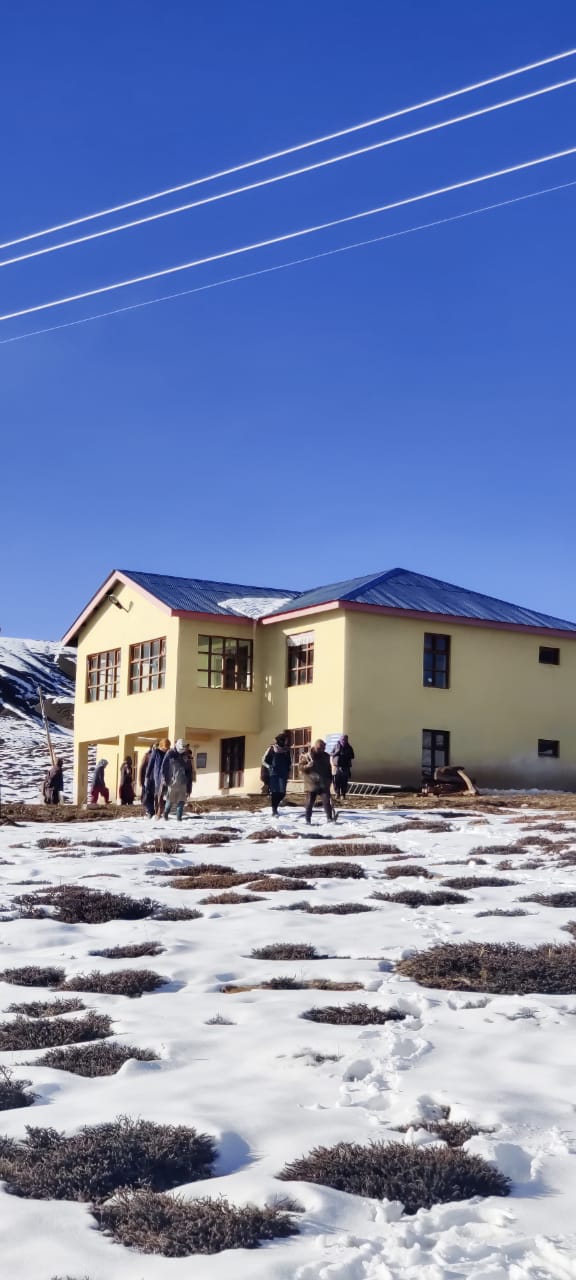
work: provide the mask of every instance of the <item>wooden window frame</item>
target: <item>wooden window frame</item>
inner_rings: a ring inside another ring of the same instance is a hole
[[[313,683],[314,665],[314,655],[315,643],[314,639],[306,641],[301,644],[294,643],[295,637],[290,637],[291,643],[287,643],[287,687],[296,687]]]
[[[436,768],[450,765],[450,731],[431,729],[423,729],[421,737],[421,766],[422,776],[427,779],[433,779]],[[430,752],[430,765],[425,765],[424,752]],[[430,742],[426,744],[425,735],[430,735]]]
[[[241,637],[216,636],[203,633],[198,635],[198,676],[207,675],[206,683],[198,681],[199,687],[219,690],[223,692],[253,692],[253,640]],[[240,646],[246,647],[246,664],[240,662]],[[201,649],[201,642],[207,642],[206,649]],[[217,682],[220,675],[221,683]],[[245,683],[241,682],[244,677]]]
[[[552,666],[560,666],[560,648],[556,646],[541,645],[539,648],[539,663],[543,665]],[[545,654],[555,656],[548,656],[544,657]]]
[[[543,758],[560,759],[560,740],[538,739],[538,757]]]
[[[130,646],[129,655],[128,690],[129,695],[154,691],[165,688],[166,664],[166,636],[135,643]],[[152,646],[158,646],[158,653],[152,653]],[[153,670],[153,663],[157,663],[156,670]],[[157,684],[152,683],[157,677]],[[144,653],[147,648],[149,653]]]
[[[96,702],[110,700],[118,697],[120,693],[121,648],[115,648],[88,655],[86,661],[86,702]],[[90,679],[94,674],[95,680]]]
[[[450,689],[450,681],[451,638],[449,634],[424,632],[423,666],[423,686],[429,688]]]
[[[291,766],[289,778],[293,781],[299,780],[300,776],[298,766],[299,760],[304,751],[310,747],[312,742],[312,726],[305,726],[288,731],[291,754]]]

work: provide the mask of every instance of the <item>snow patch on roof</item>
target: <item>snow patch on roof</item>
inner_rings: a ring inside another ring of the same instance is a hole
[[[236,614],[256,619],[260,618],[274,612],[289,602],[293,597],[243,597],[226,599],[218,602],[218,607],[224,609],[232,611]]]

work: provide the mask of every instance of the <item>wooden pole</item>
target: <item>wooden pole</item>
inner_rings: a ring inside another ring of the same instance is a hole
[[[38,688],[38,692],[41,712],[44,724],[47,740],[48,747],[52,765],[55,766],[56,762],[56,759],[50,735],[49,727],[46,714],[44,696],[41,688]]]

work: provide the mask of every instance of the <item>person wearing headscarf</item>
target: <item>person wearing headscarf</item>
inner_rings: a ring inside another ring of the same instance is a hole
[[[93,774],[90,797],[90,802],[97,805],[100,795],[104,798],[105,803],[109,804],[109,790],[105,783],[105,770],[108,764],[107,759],[101,759],[97,764]]]
[[[120,776],[119,797],[121,805],[132,805],[134,801],[133,770],[132,758],[128,755],[123,762],[121,768]]]
[[[286,793],[288,779],[291,771],[292,761],[289,739],[286,733],[279,733],[263,756],[262,765],[267,771],[268,786],[271,800],[272,816],[277,817],[279,806]]]
[[[330,792],[332,779],[332,771],[330,757],[326,751],[326,745],[323,739],[318,739],[311,747],[309,751],[300,756],[299,763],[299,769],[303,776],[306,795],[306,804],[305,817],[307,825],[311,823],[312,814],[316,799],[320,797],[328,821],[335,821],[336,816],[332,808]]]
[[[351,775],[355,754],[347,735],[341,735],[331,753],[331,761],[334,791],[337,799],[345,799]]]

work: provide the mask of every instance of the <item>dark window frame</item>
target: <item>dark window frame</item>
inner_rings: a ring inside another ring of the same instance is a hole
[[[302,644],[289,643],[297,637],[290,637],[287,646],[287,687],[295,687],[313,683],[314,665],[314,656],[315,640],[307,641]]]
[[[538,758],[551,758],[556,759],[560,758],[560,740],[538,739]]]
[[[92,702],[116,699],[120,694],[121,648],[115,648],[88,655],[86,661],[86,702]]]
[[[421,737],[421,764],[422,776],[427,779],[434,779],[435,768],[450,765],[450,730],[423,729]]]
[[[312,726],[304,726],[288,731],[291,754],[291,760],[290,779],[293,781],[300,779],[300,775],[298,765],[301,755],[311,746],[312,740]]]
[[[253,692],[253,640],[242,637],[215,636],[203,633],[198,635],[198,677],[207,676],[206,681],[197,680],[200,688],[216,689],[220,691]]]
[[[451,637],[449,634],[424,632],[423,664],[423,686],[429,688],[449,689],[450,684]]]
[[[560,647],[541,645],[539,648],[539,663],[543,665],[552,666],[560,666]]]
[[[166,636],[131,644],[129,653],[128,694],[134,694],[153,691],[165,688],[166,664]],[[157,651],[153,651],[153,646],[158,646]]]

